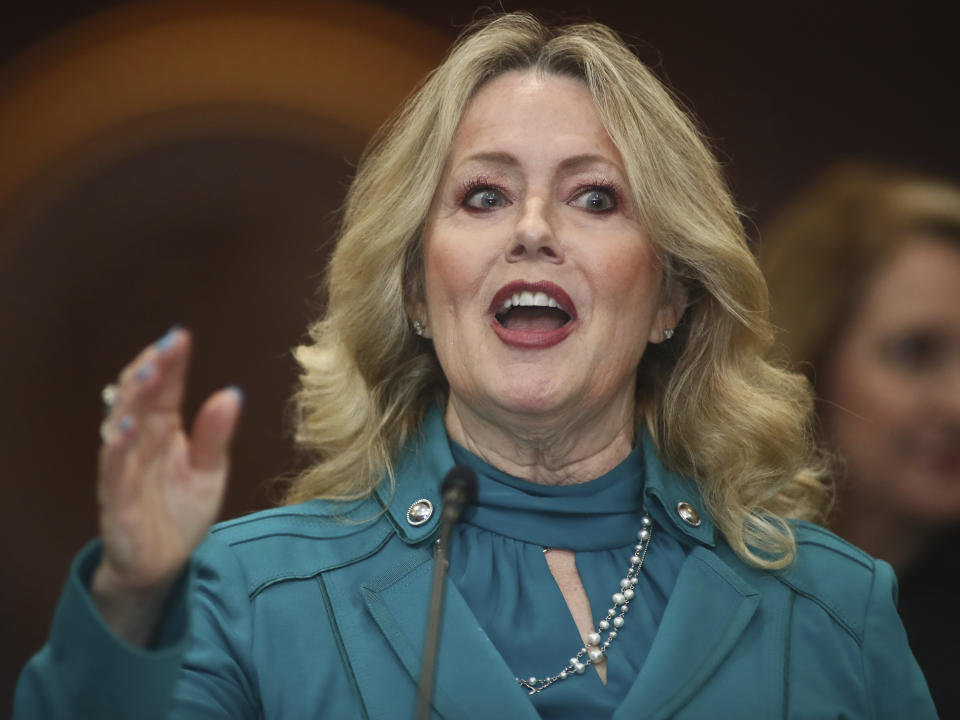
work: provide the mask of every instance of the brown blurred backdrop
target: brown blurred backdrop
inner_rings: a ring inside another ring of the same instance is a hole
[[[190,410],[211,390],[234,382],[247,391],[225,517],[270,505],[269,480],[292,468],[282,411],[296,375],[289,351],[321,307],[317,287],[339,203],[365,140],[476,13],[473,3],[418,0],[391,3],[275,2],[50,2],[4,8],[0,21],[0,448],[4,484],[0,515],[0,713],[9,705],[16,673],[42,641],[69,563],[76,550],[95,533],[94,475],[100,388],[137,349],[179,322],[197,335]],[[960,68],[950,24],[933,3],[886,5],[860,0],[844,3],[658,3],[634,2],[502,3],[506,9],[533,9],[548,18],[594,18],[624,33],[700,118],[724,163],[751,230],[818,169],[839,158],[861,157],[889,161],[960,180],[960,143],[955,139]]]

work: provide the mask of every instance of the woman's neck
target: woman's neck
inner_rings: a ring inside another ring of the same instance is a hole
[[[445,425],[450,438],[496,468],[517,478],[548,485],[565,485],[586,482],[601,476],[620,464],[632,450],[635,424],[633,403],[621,401],[589,413],[580,409],[575,413],[557,413],[538,415],[519,414],[499,411],[484,413],[466,405],[451,395],[445,414]]]

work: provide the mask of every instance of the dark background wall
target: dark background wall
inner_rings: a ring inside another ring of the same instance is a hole
[[[763,2],[759,0],[713,2],[635,0],[474,3],[452,0],[401,0],[380,3],[452,36],[485,7],[532,10],[547,18],[590,18],[607,23],[636,43],[643,59],[656,67],[700,118],[726,163],[739,201],[750,215],[763,220],[796,187],[826,163],[842,157],[866,157],[893,161],[954,178],[960,177],[960,144],[954,131],[960,103],[956,88],[960,75],[960,58],[948,3],[925,0],[910,3],[863,0]],[[54,0],[41,4],[18,3],[4,11],[0,25],[0,58],[8,57],[51,32],[101,8],[124,3],[89,0]]]
[[[248,399],[225,516],[256,509],[271,503],[270,480],[292,467],[282,410],[296,373],[288,352],[322,304],[315,291],[340,198],[367,133],[408,90],[476,11],[471,3],[414,1],[372,4],[384,10],[341,18],[340,4],[303,1],[283,4],[310,21],[377,25],[368,42],[391,53],[410,51],[410,70],[387,92],[367,85],[357,64],[316,70],[318,89],[334,75],[357,81],[354,95],[383,97],[382,106],[358,107],[352,123],[254,97],[206,106],[191,99],[148,117],[133,114],[95,136],[84,137],[16,179],[3,157],[22,140],[15,130],[0,138],[0,184],[18,181],[14,204],[0,209],[0,445],[4,480],[0,517],[0,712],[7,707],[18,668],[42,642],[66,568],[78,547],[95,533],[93,480],[100,387],[137,348],[179,321],[198,335],[190,409],[216,386],[242,384]],[[960,180],[960,145],[956,137],[960,64],[950,23],[934,3],[890,4],[855,0],[842,3],[555,2],[548,4],[502,3],[506,9],[534,9],[548,18],[594,18],[621,31],[700,119],[727,170],[751,234],[809,177],[838,158],[885,160]],[[113,38],[135,7],[242,7],[245,3],[10,2],[0,15],[0,124],[16,110],[2,104],[52,48],[97,42],[98,34],[70,34],[106,18],[124,19],[109,26]]]

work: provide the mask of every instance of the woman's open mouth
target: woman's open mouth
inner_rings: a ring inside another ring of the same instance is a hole
[[[495,314],[497,321],[507,329],[538,332],[547,332],[558,329],[571,320],[569,313],[561,309],[555,298],[542,291],[534,292],[526,290],[514,294],[504,302],[502,309]]]
[[[566,338],[575,329],[576,313],[572,300],[560,287],[552,283],[543,281],[534,283],[523,281],[515,281],[503,287],[495,296],[491,304],[493,317],[491,324],[496,334],[508,345],[524,348],[542,348],[554,345]]]

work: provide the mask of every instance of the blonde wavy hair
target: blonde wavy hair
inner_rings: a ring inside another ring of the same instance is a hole
[[[284,501],[291,503],[316,497],[353,498],[370,494],[386,474],[393,480],[391,461],[420,426],[428,405],[446,399],[447,385],[430,344],[413,334],[404,306],[423,297],[422,230],[461,116],[478,87],[502,73],[518,70],[577,77],[588,86],[605,127],[623,157],[635,204],[664,268],[666,285],[684,283],[690,300],[672,341],[649,346],[638,369],[637,428],[648,427],[665,463],[700,482],[709,513],[734,550],[749,564],[773,569],[791,563],[796,545],[787,518],[821,519],[830,491],[814,467],[809,421],[812,405],[806,381],[764,360],[774,336],[767,319],[767,291],[717,163],[694,124],[670,93],[611,29],[595,23],[549,28],[527,13],[496,16],[471,28],[456,42],[447,57],[371,142],[347,195],[341,230],[326,276],[327,313],[309,329],[312,342],[295,349],[302,370],[301,385],[294,399],[296,440],[314,462],[290,487]]]

